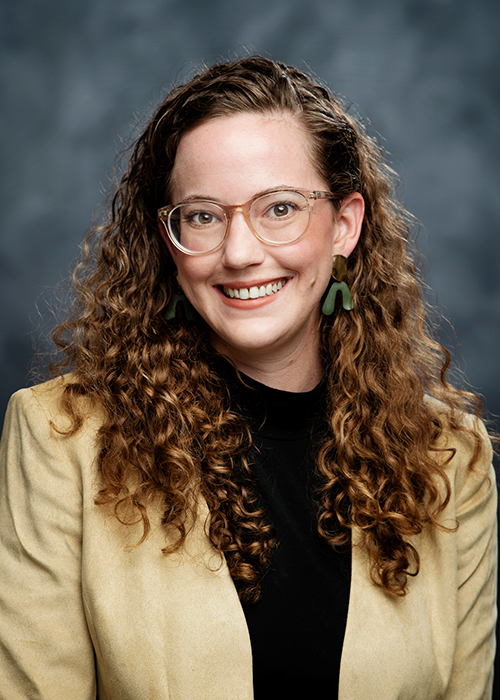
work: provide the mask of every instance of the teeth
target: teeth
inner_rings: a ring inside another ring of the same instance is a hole
[[[243,288],[235,289],[227,287],[223,287],[223,291],[225,295],[231,298],[244,299],[242,300],[262,298],[273,295],[281,289],[287,281],[283,279],[276,283],[270,283],[267,285],[257,286],[253,286],[249,288]]]

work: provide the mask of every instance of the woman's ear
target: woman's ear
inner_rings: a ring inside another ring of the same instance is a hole
[[[171,242],[167,233],[166,227],[162,220],[157,216],[157,224],[160,235],[167,247],[174,262],[176,262],[176,258],[177,252],[175,248]]]
[[[364,200],[360,192],[354,192],[345,198],[342,202],[336,217],[335,231],[333,243],[333,255],[342,255],[347,258],[355,248],[360,236],[364,216],[365,208]]]

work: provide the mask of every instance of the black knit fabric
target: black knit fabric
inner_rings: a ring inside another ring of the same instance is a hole
[[[315,470],[313,434],[324,414],[324,383],[306,393],[292,393],[269,388],[247,377],[242,377],[248,388],[236,379],[234,373],[230,383],[233,404],[238,407],[252,429],[253,440],[257,449],[252,453],[254,471],[260,496],[268,514],[268,520],[276,529],[278,544],[271,567],[264,578],[261,598],[257,603],[243,605],[252,644],[255,700],[328,697],[337,698],[340,662],[348,608],[350,581],[350,552],[340,553],[334,551],[317,533],[317,510],[313,499],[319,478]]]

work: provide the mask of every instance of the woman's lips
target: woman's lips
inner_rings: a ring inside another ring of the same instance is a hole
[[[237,287],[221,286],[223,294],[228,298],[245,300],[269,297],[280,291],[287,282],[286,277],[277,281],[259,285],[254,285],[247,287]]]

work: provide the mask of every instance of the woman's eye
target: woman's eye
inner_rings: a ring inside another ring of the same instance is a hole
[[[288,217],[293,214],[296,208],[293,204],[286,202],[280,202],[272,205],[267,211],[267,215],[273,218],[284,218]]]
[[[196,226],[205,226],[216,223],[218,221],[217,217],[213,214],[209,212],[203,211],[198,212],[193,212],[189,214],[187,218],[190,223]]]
[[[202,212],[200,213],[195,215],[195,219],[197,223],[202,224],[207,224],[212,223],[214,219],[213,215],[207,212]]]

